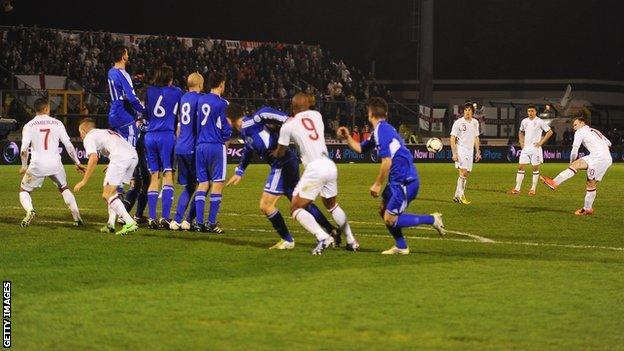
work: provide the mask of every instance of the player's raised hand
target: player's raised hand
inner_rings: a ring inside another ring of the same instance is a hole
[[[381,184],[377,183],[375,183],[369,188],[371,196],[375,198],[379,197],[380,192],[381,188]]]
[[[242,177],[238,175],[235,174],[230,178],[226,184],[227,185],[225,186],[236,185],[241,181]]]
[[[337,131],[337,136],[341,139],[347,139],[350,134],[350,132],[348,128],[343,126],[341,127],[339,127]]]

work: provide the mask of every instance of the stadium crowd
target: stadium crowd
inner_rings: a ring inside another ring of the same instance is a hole
[[[132,59],[128,69],[131,74],[151,77],[153,67],[166,64],[174,68],[174,85],[183,86],[188,72],[195,71],[205,74],[219,70],[227,75],[227,90],[229,98],[270,99],[290,99],[298,90],[323,96],[324,100],[349,101],[355,100],[364,101],[370,96],[380,96],[385,92],[384,88],[359,69],[347,66],[343,61],[336,58],[328,51],[316,46],[300,44],[266,43],[250,49],[238,48],[227,48],[225,40],[201,39],[192,39],[191,46],[174,36],[130,36],[133,44],[129,46]],[[70,32],[53,29],[21,27],[9,27],[0,43],[0,65],[20,74],[38,74],[65,75],[77,82],[89,92],[107,93],[106,73],[111,63],[110,50],[118,39],[118,35],[104,32]]]

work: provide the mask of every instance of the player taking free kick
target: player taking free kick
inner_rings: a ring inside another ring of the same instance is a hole
[[[545,176],[539,177],[547,186],[554,190],[562,183],[571,178],[580,170],[587,169],[586,193],[583,207],[575,211],[575,214],[579,216],[591,215],[594,213],[593,204],[596,197],[597,184],[601,181],[607,170],[611,165],[613,160],[610,151],[611,142],[599,131],[588,126],[584,117],[576,117],[573,121],[573,128],[575,132],[569,167],[557,175],[554,179]],[[590,154],[578,159],[577,159],[579,149],[582,143]]]

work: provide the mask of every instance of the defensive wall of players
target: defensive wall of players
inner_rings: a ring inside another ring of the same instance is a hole
[[[327,148],[332,160],[337,163],[375,163],[379,161],[375,152],[370,153],[358,154],[350,150],[347,145],[337,144],[328,144]],[[482,162],[493,163],[517,163],[521,149],[516,146],[495,146],[481,145]],[[445,146],[443,150],[437,153],[428,152],[425,145],[405,145],[413,154],[416,163],[433,162],[451,162],[452,154],[449,146]],[[6,141],[0,141],[0,148],[2,155],[0,159],[0,165],[21,165],[19,154],[20,142]],[[570,154],[570,146],[543,146],[545,162],[569,162]],[[243,144],[231,144],[227,152],[229,164],[238,164],[243,151]],[[611,147],[611,152],[614,162],[624,162],[624,147],[620,146]],[[84,164],[87,160],[82,142],[74,142],[78,156]],[[74,164],[63,150],[62,155],[63,163],[68,164]],[[253,163],[264,163],[260,159],[254,156]],[[107,158],[100,158],[100,163],[108,163]],[[583,156],[588,152],[581,150],[579,157]],[[62,151],[61,146],[58,151]]]

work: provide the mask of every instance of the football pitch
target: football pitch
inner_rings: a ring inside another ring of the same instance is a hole
[[[24,214],[18,200],[19,175],[17,166],[0,167],[0,186],[5,192],[0,198],[0,278],[12,281],[12,341],[14,349],[185,349],[230,350],[325,349],[329,350],[376,349],[487,350],[516,349],[531,350],[624,349],[624,219],[622,210],[624,165],[615,163],[599,186],[594,217],[575,217],[573,211],[582,206],[585,191],[583,171],[554,192],[539,183],[536,197],[529,197],[530,171],[525,179],[521,196],[506,195],[515,182],[515,165],[476,164],[465,194],[472,204],[465,206],[451,202],[457,176],[451,164],[419,164],[421,191],[407,211],[417,213],[442,212],[449,235],[443,239],[427,227],[405,230],[412,253],[408,256],[383,256],[379,253],[394,244],[377,214],[378,200],[371,198],[367,191],[379,169],[377,164],[339,164],[339,202],[347,213],[363,250],[355,253],[330,248],[321,256],[310,256],[314,237],[285,215],[297,245],[294,251],[267,250],[279,238],[257,208],[268,166],[252,164],[239,186],[226,188],[219,220],[226,231],[223,235],[145,229],[124,237],[97,232],[108,215],[100,195],[103,172],[97,171],[90,183],[76,197],[87,227],[72,227],[71,217],[50,180],[32,196],[37,216],[30,228],[18,227]],[[555,176],[566,164],[543,164],[542,174]],[[77,183],[78,174],[68,166],[69,185]],[[285,198],[279,204],[284,214],[289,213]]]

